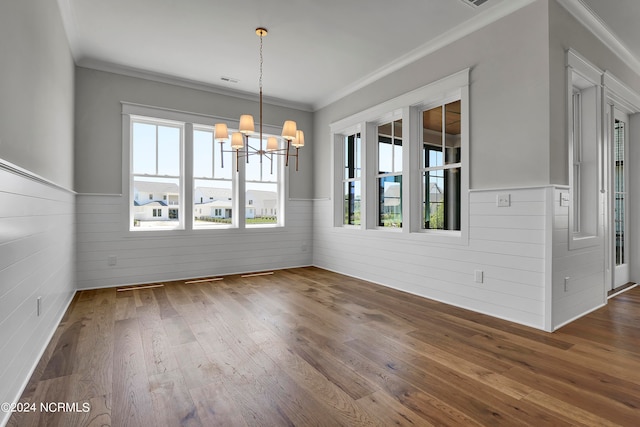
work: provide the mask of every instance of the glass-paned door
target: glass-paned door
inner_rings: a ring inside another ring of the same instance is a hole
[[[627,195],[628,187],[628,165],[627,161],[628,143],[628,118],[626,114],[614,108],[614,115],[612,127],[613,132],[613,154],[612,158],[613,164],[613,231],[613,254],[615,263],[614,284],[614,289],[629,282],[628,249],[628,239],[626,239],[626,235],[628,228],[628,199]]]

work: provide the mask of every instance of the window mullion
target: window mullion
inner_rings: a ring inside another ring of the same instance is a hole
[[[194,173],[193,163],[194,153],[194,128],[192,123],[188,123],[183,127],[183,131],[181,147],[181,168],[183,172],[181,175],[181,187],[182,191],[180,204],[182,212],[181,216],[185,229],[189,230],[193,229],[194,221],[193,209]]]

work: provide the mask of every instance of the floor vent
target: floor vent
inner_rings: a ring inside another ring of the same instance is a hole
[[[464,3],[470,6],[475,8],[480,6],[487,2],[489,0],[460,0]]]

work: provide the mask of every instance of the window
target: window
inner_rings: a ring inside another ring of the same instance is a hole
[[[248,158],[231,150],[230,141],[221,142],[215,141],[213,124],[221,119],[132,104],[123,103],[123,128],[130,131],[123,134],[124,168],[131,173],[123,176],[124,185],[129,187],[129,216],[128,227],[130,231],[153,230],[205,230],[227,228],[283,226],[286,201],[282,196],[285,189],[285,161],[280,156],[267,153],[261,156],[252,151]],[[266,139],[279,131],[275,127],[264,126],[262,146],[266,147]],[[260,148],[259,138],[250,136],[247,143],[252,147]],[[231,134],[238,126],[238,122],[226,121]]]
[[[154,195],[165,194],[178,206],[181,196],[181,178],[182,172],[181,159],[183,135],[183,125],[179,123],[143,118],[134,118],[131,123],[132,166],[131,185],[134,196],[132,209],[133,213],[131,225],[133,229],[156,228],[173,229],[182,227],[177,214],[166,219],[162,219],[161,210],[156,207],[158,203],[164,203],[154,199]],[[148,202],[138,202],[138,193],[148,194]]]
[[[245,219],[247,226],[263,225],[268,224],[278,224],[279,218],[274,214],[274,210],[280,203],[279,181],[280,159],[278,155],[273,155],[270,159],[266,157],[250,156],[248,163],[245,163],[245,181],[247,206],[245,210]],[[255,137],[249,137],[249,145],[255,147],[261,146],[259,138]],[[267,136],[263,135],[262,147],[266,147]],[[262,214],[262,209],[264,209],[271,214]]]
[[[422,225],[423,229],[440,230],[460,230],[461,203],[460,199],[461,153],[461,100],[458,100],[422,111],[422,145],[420,175],[422,187]]]
[[[344,137],[344,159],[343,188],[343,205],[344,219],[343,224],[348,225],[361,225],[361,217],[360,213],[362,196],[361,191],[361,138],[360,133],[356,133]]]
[[[378,171],[377,175],[378,201],[378,226],[383,227],[402,227],[402,164],[403,160],[402,139],[402,119],[393,121],[377,126],[378,142]]]
[[[600,82],[602,73],[569,50],[568,55],[568,116],[569,176],[570,197],[569,212],[570,248],[577,248],[597,244],[596,239],[598,231],[600,177],[599,160],[599,139],[602,115]]]
[[[215,142],[213,128],[203,127],[193,127],[193,172],[194,212],[195,212],[193,225],[194,229],[201,228],[212,228],[224,226],[231,226],[233,222],[233,174],[235,170],[231,152],[220,152],[220,144]],[[223,209],[229,215],[222,215]]]
[[[426,240],[453,243],[468,243],[468,197],[469,121],[469,68],[448,77],[385,102],[331,124],[334,140],[334,227],[376,229],[400,229],[403,233],[421,233]]]

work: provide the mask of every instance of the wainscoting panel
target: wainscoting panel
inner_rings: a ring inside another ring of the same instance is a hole
[[[334,227],[332,223],[333,202],[329,200],[317,201],[314,208],[314,265],[447,303],[541,329],[545,329],[545,297],[547,265],[545,258],[551,235],[547,219],[548,188],[535,188],[473,191],[469,192],[469,240],[460,244],[435,242],[422,233],[398,233],[387,230],[365,230]],[[509,207],[497,207],[496,196],[504,193],[510,194],[511,203]],[[478,269],[484,274],[482,283],[475,282],[475,273]]]
[[[77,281],[79,289],[106,287],[162,281],[260,271],[310,265],[312,261],[312,201],[288,201],[288,209],[285,228],[273,228],[232,229],[162,232],[130,232],[124,229],[122,216],[126,215],[125,198],[117,195],[79,195],[77,201]],[[109,265],[109,257],[116,257],[116,265]]]
[[[605,257],[604,238],[599,238],[594,246],[584,248],[569,250],[569,208],[565,206],[560,206],[560,193],[568,193],[569,189],[565,187],[556,187],[554,194],[553,282],[553,325],[555,329],[607,303],[604,289]],[[601,237],[604,231],[601,226],[599,232]],[[602,217],[599,224],[603,224]]]
[[[75,254],[75,193],[59,187],[25,171],[4,164],[0,165],[0,402],[11,402],[18,398],[75,292],[74,262]],[[11,414],[1,413],[0,425],[4,424],[2,418]],[[40,297],[40,314],[36,311]]]

